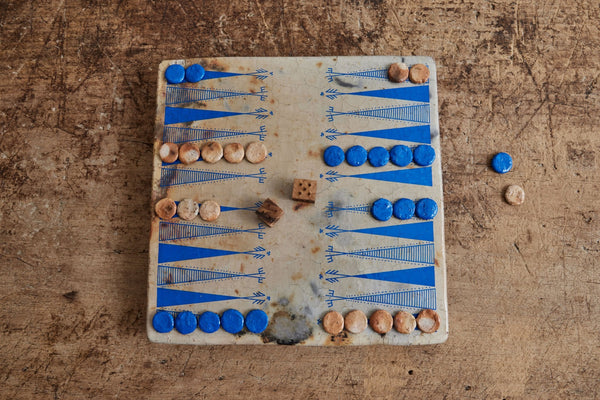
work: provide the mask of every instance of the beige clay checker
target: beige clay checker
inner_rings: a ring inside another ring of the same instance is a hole
[[[231,163],[237,164],[243,161],[245,153],[244,147],[239,143],[229,143],[225,145],[223,151],[225,160]]]
[[[217,219],[214,212],[188,220],[177,217],[175,206],[163,218],[153,214],[150,243],[147,325],[148,337],[155,342],[181,344],[331,345],[408,345],[442,343],[448,334],[444,224],[436,65],[429,57],[380,56],[376,57],[204,58],[161,62],[158,73],[156,132],[152,205],[168,197],[179,204],[186,199],[200,200],[206,208],[211,200],[220,207]],[[402,198],[416,203],[422,199],[432,199],[439,209],[433,219],[391,217],[388,221],[378,221],[370,214],[370,206],[381,197],[394,204]],[[211,334],[192,324],[190,333],[181,333],[175,321],[187,311],[197,320],[208,311],[221,318],[230,309],[238,311],[245,321],[240,335],[227,332],[223,325]],[[322,156],[329,146],[338,146],[342,152],[359,145],[367,152],[376,147],[389,151],[391,161],[377,168],[368,161],[355,168],[342,159],[339,165],[327,166]],[[395,165],[392,150],[400,144],[414,153],[418,146],[431,146],[435,154],[432,164]],[[207,72],[199,82],[166,83],[164,72],[174,63],[185,67],[201,64]],[[304,199],[294,199],[294,179],[315,182],[316,188]],[[159,150],[164,143],[177,143],[180,162],[162,161]],[[207,154],[208,163],[201,152],[209,142],[219,143],[225,163]],[[252,333],[256,329],[255,310],[263,311],[268,319],[264,332]],[[421,312],[420,327],[403,334],[415,323],[408,316],[394,326],[394,317],[404,312],[416,318]],[[394,63],[401,66],[397,80],[404,79],[406,65],[409,77],[402,82],[390,81],[389,70]],[[344,317],[329,321],[328,312]],[[152,325],[157,314],[163,324]]]

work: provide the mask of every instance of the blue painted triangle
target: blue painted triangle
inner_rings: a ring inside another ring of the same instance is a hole
[[[235,254],[239,252],[233,251],[197,247],[185,246],[180,245],[159,243],[158,263],[163,263],[188,260],[224,256]]]
[[[348,133],[348,135],[360,136],[393,140],[401,140],[428,144],[431,142],[430,125],[422,125],[420,126],[414,126],[368,131]]]
[[[429,85],[421,85],[419,86],[398,87],[396,88],[366,91],[360,92],[344,93],[350,95],[365,96],[383,98],[424,102],[429,102]]]
[[[236,115],[240,115],[243,113],[234,112],[198,109],[171,107],[165,107],[165,115],[164,124],[166,125],[187,122],[212,119],[232,116]]]
[[[165,307],[189,304],[193,304],[237,299],[239,297],[205,293],[184,291],[180,290],[161,288],[157,288],[157,307]]]
[[[370,228],[352,230],[349,232],[354,232],[368,234],[401,238],[428,241],[434,242],[433,225],[433,221],[428,222],[416,223]]]
[[[203,79],[204,80],[214,79],[231,77],[234,76],[239,76],[244,74],[230,72],[216,71],[205,71],[205,73]]]
[[[359,178],[391,182],[413,184],[425,186],[432,186],[432,178],[431,167],[426,167],[422,168],[417,168],[397,170],[351,175],[349,177]]]
[[[354,275],[354,277],[359,278],[378,280],[392,282],[429,286],[435,287],[435,266],[427,266],[429,267],[416,268],[401,270]]]

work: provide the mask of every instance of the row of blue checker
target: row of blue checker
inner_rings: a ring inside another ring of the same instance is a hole
[[[397,200],[393,205],[388,199],[380,198],[373,203],[371,207],[371,213],[375,219],[382,221],[386,221],[390,219],[392,215],[402,220],[412,219],[415,214],[418,218],[426,220],[431,220],[437,215],[438,209],[437,203],[433,199],[427,198],[420,199],[416,203],[410,199],[404,198]]]
[[[267,315],[264,311],[257,309],[252,310],[247,313],[245,318],[238,310],[233,309],[229,309],[223,312],[221,316],[208,310],[197,317],[194,313],[187,311],[179,312],[175,318],[170,311],[157,311],[153,318],[152,323],[155,330],[160,333],[166,333],[170,332],[174,329],[180,333],[186,335],[192,333],[198,328],[205,333],[214,333],[222,327],[225,331],[232,334],[236,334],[242,331],[245,325],[248,331],[257,334],[261,333],[266,329],[269,319]]]
[[[330,146],[324,152],[323,156],[325,163],[329,166],[334,167],[339,165],[345,160],[350,165],[355,167],[363,165],[368,160],[373,167],[380,167],[385,166],[390,160],[395,166],[404,167],[414,161],[415,164],[421,166],[429,166],[435,161],[435,151],[432,146],[426,145],[420,145],[411,150],[411,148],[405,145],[396,145],[389,152],[386,148],[379,146],[371,148],[368,152],[365,148],[359,145],[351,146],[344,154],[343,149],[338,146]]]
[[[184,82],[184,81],[194,83],[198,82],[204,77],[205,73],[205,69],[201,65],[197,64],[193,64],[185,68],[181,65],[177,64],[171,64],[165,71],[165,78],[169,84],[178,84]]]

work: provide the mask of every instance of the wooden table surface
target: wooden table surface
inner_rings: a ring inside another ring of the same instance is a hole
[[[103,1],[3,2],[0,6],[0,302],[0,397],[9,399],[156,398],[250,398],[353,399],[393,397],[503,399],[534,398],[597,398],[600,394],[600,214],[598,209],[600,136],[600,9],[596,0],[569,1],[549,0],[534,6],[527,2],[346,0],[299,5],[290,1],[181,1],[161,2],[129,1],[107,6]],[[165,59],[205,56],[316,56],[320,55],[427,55],[435,58],[438,68],[446,224],[450,337],[445,344],[421,347],[327,347],[259,346],[199,347],[149,344],[145,331],[145,313],[153,133],[158,62]],[[515,169],[507,175],[494,174],[488,166],[492,155],[501,150],[513,154]],[[519,207],[508,206],[501,197],[508,184],[520,184],[526,191],[526,203]]]

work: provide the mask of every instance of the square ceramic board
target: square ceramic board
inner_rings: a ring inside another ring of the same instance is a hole
[[[221,216],[215,221],[161,220],[153,213],[150,242],[147,327],[149,339],[155,343],[196,344],[401,345],[444,343],[448,333],[444,223],[436,69],[434,61],[428,57],[379,56],[375,57],[336,57],[204,58],[164,61],[159,66],[152,191],[152,204],[165,197],[178,201],[189,197],[199,203],[212,199],[221,205]],[[357,308],[368,316],[380,308],[394,314],[403,309],[416,316],[422,309],[434,309],[442,321],[437,332],[401,334],[393,329],[383,336],[368,328],[358,335],[345,332],[334,336],[324,332],[321,321],[325,314],[334,309],[343,315]],[[259,335],[246,330],[234,335],[222,330],[209,334],[197,329],[186,336],[176,331],[157,333],[151,321],[157,311],[164,310],[174,316],[189,310],[197,316],[207,310],[219,314],[228,309],[236,309],[244,315],[253,308],[265,311],[269,318],[268,328]],[[257,140],[267,145],[268,157],[261,164],[199,161],[190,165],[163,163],[157,153],[162,142],[195,142],[200,146],[208,141],[246,144]],[[432,145],[436,155],[433,165],[397,167],[391,162],[382,167],[341,165],[332,168],[324,163],[323,151],[332,144],[345,150],[357,144],[368,150],[377,147]],[[369,211],[373,202],[381,197],[389,200],[433,198],[440,210],[433,220],[391,218],[384,222],[376,220]],[[430,78],[425,84],[393,83],[386,76],[390,63],[424,64],[430,69]],[[167,84],[163,73],[170,64],[201,64],[206,71],[204,79],[196,83]],[[317,196],[314,205],[291,200],[294,178],[317,180]],[[268,197],[284,209],[284,216],[271,228],[260,222],[254,210]]]

